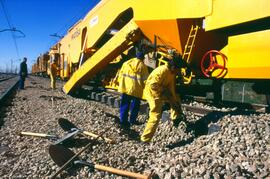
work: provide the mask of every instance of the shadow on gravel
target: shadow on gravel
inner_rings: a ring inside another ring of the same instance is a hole
[[[131,140],[140,141],[140,136],[139,132],[138,132],[134,130],[129,127],[121,127],[120,125],[120,118],[117,116],[113,115],[109,113],[105,113],[106,116],[112,118],[116,124],[117,124],[119,128],[121,128],[121,134],[126,135],[127,135],[127,137]],[[140,123],[136,123],[135,125],[140,125]]]
[[[105,115],[108,117],[112,118],[113,119],[115,123],[120,124],[120,118],[119,117],[106,112],[105,111]]]
[[[10,106],[12,106],[13,96],[17,95],[16,94],[16,91],[12,92],[12,93],[9,98],[5,99],[1,99],[0,102],[0,128],[4,125],[5,121],[5,117],[7,116],[8,109],[6,109]]]
[[[5,115],[6,111],[5,110],[0,108],[0,129],[4,124],[4,118],[6,117],[6,113]]]
[[[47,100],[51,100],[53,98],[55,100],[63,100],[67,99],[63,97],[53,96],[42,95],[40,96],[39,97],[39,98]]]
[[[61,174],[61,177],[59,178],[65,178],[72,177],[76,178],[76,177],[81,169],[83,167],[79,166],[73,165],[69,167],[70,168],[65,169],[65,173]]]
[[[193,136],[190,138],[186,140],[180,141],[170,144],[166,145],[166,148],[173,149],[177,147],[181,147],[192,143],[195,139],[203,135],[209,135],[213,133],[221,131],[220,130],[220,126],[219,126],[216,124],[214,124],[225,116],[228,115],[234,116],[232,115],[245,115],[260,114],[256,112],[244,111],[240,109],[236,109],[235,111],[225,112],[220,112],[218,111],[212,112],[203,117],[194,123],[192,123],[187,127],[186,132],[193,132]]]
[[[121,128],[121,134],[126,135],[127,135],[128,139],[130,140],[134,140],[139,142],[140,140],[140,133],[130,128]]]
[[[92,144],[97,143],[97,141],[85,138],[72,138],[68,140],[63,142],[64,143],[60,144],[68,148],[78,148],[86,146],[86,145],[91,142],[94,143]]]

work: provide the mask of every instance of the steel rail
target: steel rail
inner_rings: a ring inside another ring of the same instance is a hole
[[[17,87],[19,83],[19,78],[15,83],[10,86],[12,87],[10,87],[2,94],[0,94],[0,106],[4,106],[3,105],[5,102],[10,96],[15,89],[17,89]]]
[[[15,76],[11,76],[13,77],[9,77],[1,79],[0,78],[0,82],[6,81],[10,79],[17,77]]]

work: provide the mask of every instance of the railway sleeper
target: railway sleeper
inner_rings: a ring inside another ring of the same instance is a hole
[[[86,95],[88,100],[89,99],[95,101],[100,102],[114,108],[120,108],[120,98],[118,94],[114,94],[106,92],[103,92],[89,91],[87,95]],[[148,114],[148,108],[149,110],[148,103],[146,101],[142,101],[140,107],[140,111],[139,109],[140,114]]]

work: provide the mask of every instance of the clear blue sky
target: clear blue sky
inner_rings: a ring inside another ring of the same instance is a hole
[[[48,51],[50,47],[58,41],[58,37],[51,37],[50,35],[56,33],[60,35],[65,35],[68,29],[76,22],[87,14],[100,0],[0,0],[0,31],[14,27],[23,33],[15,32],[8,31],[0,32],[0,71],[5,71],[7,67],[9,70],[13,61],[12,68],[14,69],[19,66],[20,60],[24,57],[28,57],[28,68],[30,68],[35,61],[39,54]],[[25,38],[21,37],[25,34]]]

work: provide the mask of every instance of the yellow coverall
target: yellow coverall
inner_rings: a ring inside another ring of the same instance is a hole
[[[169,101],[172,104],[180,104],[178,105],[171,105],[171,116],[172,120],[174,120],[178,117],[179,113],[182,113],[180,99],[176,94],[175,91],[175,82],[176,74],[171,71],[167,65],[163,65],[152,71],[146,82],[146,86],[144,90],[144,95],[149,104],[150,109],[149,114],[149,118],[143,133],[141,136],[141,141],[146,142],[150,142],[158,126],[162,113],[162,107],[165,101]],[[175,109],[176,106],[181,108],[179,109]],[[167,95],[169,94],[170,96]]]
[[[50,64],[50,72],[51,86],[52,89],[56,89],[56,80],[57,70],[57,66],[55,62],[54,62]]]
[[[120,70],[118,79],[119,83],[118,91],[121,93],[124,93],[138,98],[142,98],[143,91],[145,84],[145,82],[149,74],[148,71],[147,67],[143,62],[143,61],[136,58],[132,58],[124,63],[122,66],[121,70]]]

